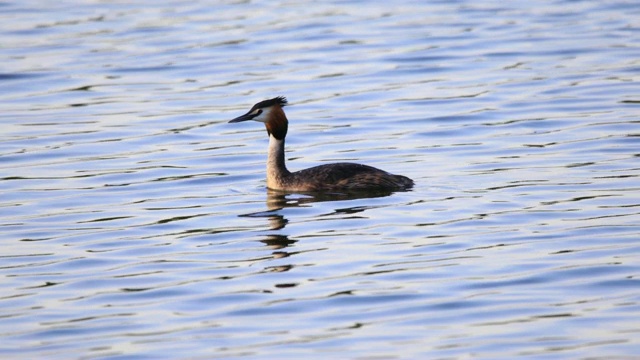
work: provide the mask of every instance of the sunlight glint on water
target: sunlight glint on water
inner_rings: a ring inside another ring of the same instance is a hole
[[[3,87],[0,139],[0,330],[2,358],[217,358],[236,357],[269,358],[515,358],[630,358],[638,355],[640,198],[639,172],[638,5],[621,2],[538,3],[400,2],[392,7],[354,1],[322,4],[263,2],[215,4],[189,3],[45,3],[29,1],[2,5],[1,80]],[[280,94],[290,99],[287,163],[291,171],[337,161],[363,162],[416,180],[415,189],[384,196],[273,194],[264,187],[267,136],[260,124],[226,124],[254,103]]]

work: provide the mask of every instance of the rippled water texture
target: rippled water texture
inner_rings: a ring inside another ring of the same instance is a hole
[[[0,4],[0,118],[0,355],[3,359],[138,358],[369,358],[632,358],[640,354],[640,130],[640,6],[636,1],[416,2],[256,2],[140,1],[136,2],[64,1],[9,1]],[[280,95],[290,98],[287,164],[292,171],[331,161],[362,162],[415,179],[413,191],[371,197],[321,196],[269,193],[265,187],[266,132],[260,123],[227,124],[257,101]]]

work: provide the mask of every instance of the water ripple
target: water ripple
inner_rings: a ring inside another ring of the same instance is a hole
[[[256,357],[325,358],[329,355],[352,358],[632,357],[640,352],[637,336],[640,197],[638,157],[638,6],[622,2],[539,3],[401,2],[391,7],[353,1],[320,4],[288,3],[110,3],[79,2],[74,4],[27,2],[1,4],[4,40],[0,58],[4,88],[0,156],[0,276],[1,356],[12,358],[104,357],[191,358]],[[357,161],[412,177],[417,185],[410,192],[316,196],[272,193],[265,189],[264,167],[267,138],[262,124],[226,124],[256,101],[279,94],[290,98],[287,164],[293,170],[334,161]]]

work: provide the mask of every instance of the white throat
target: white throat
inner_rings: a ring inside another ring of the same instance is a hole
[[[289,171],[286,169],[285,162],[284,140],[277,140],[273,135],[269,136],[269,141],[267,165],[267,187],[274,189],[278,189],[282,187],[281,185],[284,178],[289,175]]]
[[[268,157],[268,164],[272,164],[275,166],[277,163],[277,159],[284,155],[284,140],[279,140],[270,134],[269,138]]]

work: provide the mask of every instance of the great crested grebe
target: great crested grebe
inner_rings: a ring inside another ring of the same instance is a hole
[[[277,97],[256,103],[247,113],[228,122],[233,123],[252,120],[264,123],[269,137],[269,142],[267,166],[267,187],[274,190],[310,192],[317,191],[348,191],[405,190],[411,188],[414,184],[412,180],[405,176],[391,174],[379,169],[366,165],[351,163],[335,163],[318,166],[294,172],[288,171],[285,164],[285,139],[288,128],[288,120],[282,108],[288,104],[285,97]]]

